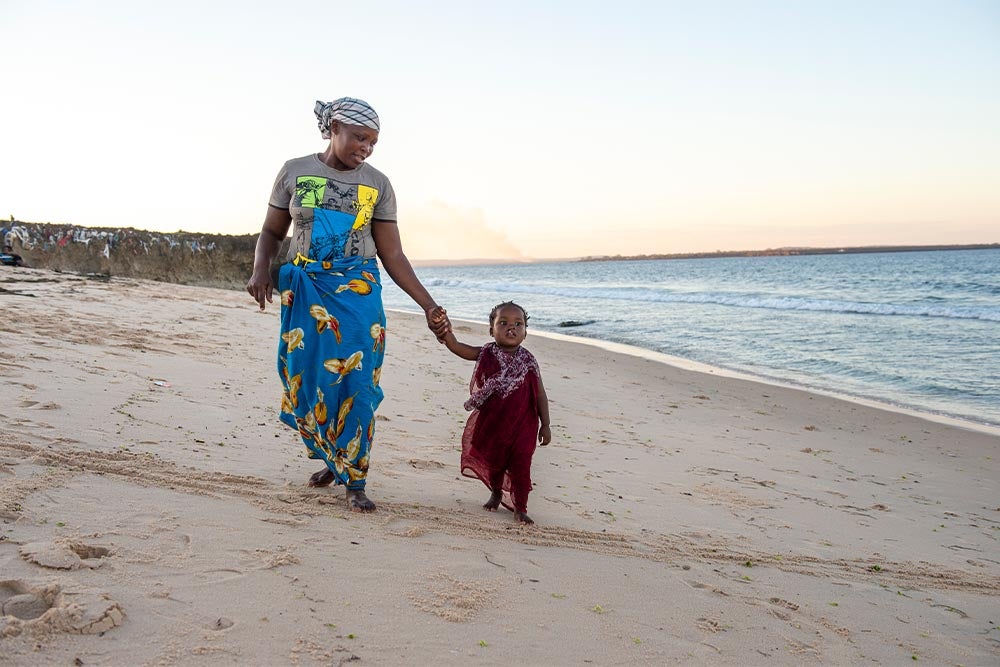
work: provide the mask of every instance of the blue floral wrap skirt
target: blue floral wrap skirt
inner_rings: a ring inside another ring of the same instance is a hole
[[[310,457],[323,460],[336,477],[336,482],[353,489],[364,489],[375,426],[375,413],[384,395],[379,384],[385,349],[386,321],[382,303],[380,276],[376,259],[353,257],[327,262],[308,260],[300,256],[281,267],[278,278],[281,306],[281,338],[279,343],[277,368],[283,387],[280,419],[299,433]]]

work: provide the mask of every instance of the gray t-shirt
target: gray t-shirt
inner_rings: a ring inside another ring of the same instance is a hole
[[[289,209],[294,226],[286,260],[291,260],[299,253],[312,260],[329,261],[351,256],[376,257],[376,247],[371,232],[371,220],[395,221],[397,217],[396,199],[390,182],[386,176],[367,163],[348,171],[338,171],[324,164],[315,153],[286,162],[276,178],[269,202],[272,206]]]

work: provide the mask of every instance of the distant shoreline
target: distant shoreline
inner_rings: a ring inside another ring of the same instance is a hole
[[[759,250],[725,251],[634,255],[592,256],[583,257],[576,260],[581,262],[680,259],[698,259],[736,257],[760,257],[783,256],[841,254],[851,254],[959,250],[1000,249],[1000,243],[988,244],[938,245],[923,245],[836,247],[793,247]]]
[[[165,244],[173,251],[214,258],[205,269],[208,273],[219,270],[219,254],[226,255],[224,265],[238,264],[231,286],[242,288],[244,274],[249,275],[257,234],[230,235],[179,231],[168,233],[133,228],[93,227],[66,224],[29,222],[13,219],[0,223],[0,235],[13,244],[32,267],[132,276],[132,270],[111,271],[107,260],[124,260],[118,250],[124,246],[141,246],[142,252],[135,251],[126,253],[148,255],[151,248]],[[844,246],[834,247],[786,247],[751,250],[625,255],[596,255],[569,257],[472,258],[458,259],[433,258],[429,259],[410,258],[414,267],[508,265],[512,264],[717,258],[908,252],[962,250],[1000,249],[1000,243],[973,244]],[[85,251],[72,253],[73,260],[62,256],[68,242],[85,247]],[[159,275],[148,275],[140,273],[135,276],[183,283],[190,281]],[[91,240],[99,241],[91,247]],[[203,279],[194,284],[204,284]]]
[[[456,260],[452,259],[417,259],[411,260],[415,267],[469,266],[480,266],[498,264],[529,264],[573,262],[626,261],[653,260],[702,259],[744,257],[764,257],[814,255],[912,252],[924,252],[948,250],[967,250],[1000,249],[1000,243],[984,243],[980,244],[863,246],[823,247],[788,247],[758,250],[745,250],[679,253],[663,253],[636,255],[601,255],[578,257],[552,258],[476,258]]]

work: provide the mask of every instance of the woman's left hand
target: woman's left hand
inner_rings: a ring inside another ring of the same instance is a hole
[[[447,316],[447,311],[442,307],[435,305],[425,311],[428,328],[434,333],[439,342],[444,342],[443,339],[446,334],[451,331],[451,326],[450,321]]]

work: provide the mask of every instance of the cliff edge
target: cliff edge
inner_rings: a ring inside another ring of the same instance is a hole
[[[12,219],[0,226],[0,235],[30,267],[85,274],[140,278],[173,283],[241,290],[251,274],[257,234],[238,236],[215,234],[199,234],[180,231],[170,234],[126,228],[95,228],[56,224],[23,222]]]

